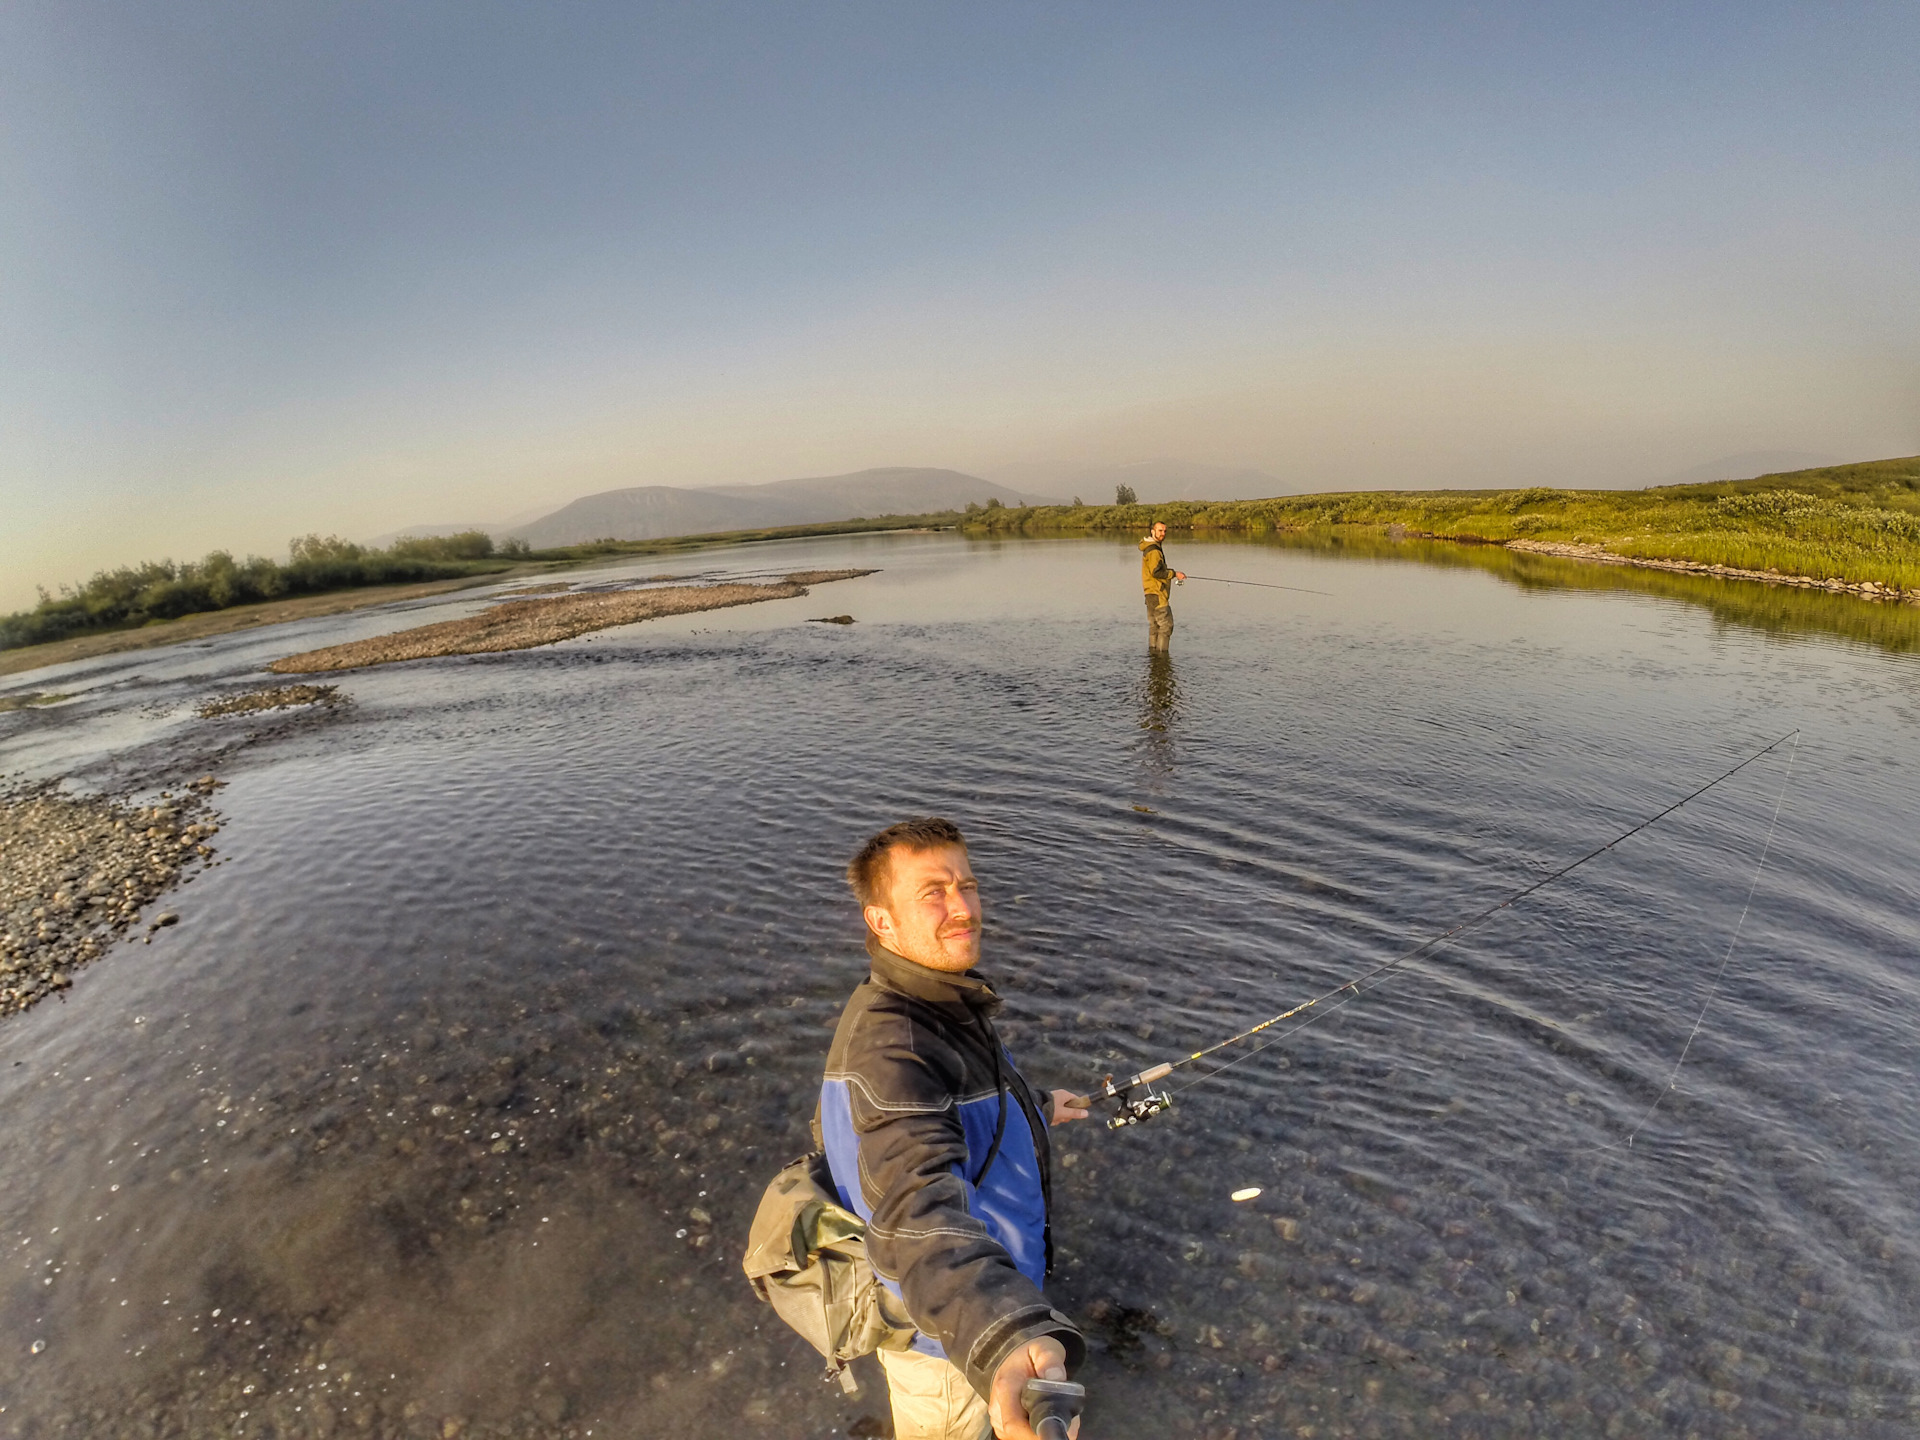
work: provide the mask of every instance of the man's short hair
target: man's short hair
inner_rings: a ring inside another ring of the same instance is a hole
[[[868,839],[848,865],[845,877],[862,907],[882,902],[888,877],[889,853],[896,848],[918,851],[955,846],[965,849],[967,843],[956,825],[943,817],[924,817],[900,822],[882,830]]]

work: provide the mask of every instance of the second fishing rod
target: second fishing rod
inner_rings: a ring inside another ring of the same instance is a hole
[[[1268,1030],[1347,994],[1357,998],[1363,987],[1371,989],[1411,961],[1464,934],[1526,898],[1551,885],[1684,807],[1800,735],[1797,729],[1760,748],[1724,772],[1555,871],[1516,890],[1447,929],[1325,991],[1222,1040],[1183,1057],[1146,1068],[1123,1080],[1107,1079],[1103,1087],[1091,1093],[1091,1102],[1116,1101],[1117,1111],[1106,1123],[1111,1130],[1141,1123],[1172,1107],[1172,1091],[1152,1088],[1176,1071],[1242,1044]],[[1181,1089],[1192,1088],[1267,1047],[1262,1046],[1195,1079]]]

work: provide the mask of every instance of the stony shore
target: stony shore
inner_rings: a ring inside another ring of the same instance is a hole
[[[1920,605],[1920,593],[1872,582],[1853,583],[1835,579],[1822,579],[1773,571],[1764,571],[1684,560],[1631,557],[1615,554],[1598,545],[1516,539],[1504,542],[1504,548],[1517,552],[1555,556],[1608,564],[1745,580],[1858,596],[1866,599]]]
[[[811,585],[876,573],[871,570],[798,571],[775,583],[678,586],[602,591],[504,601],[472,616],[294,655],[272,662],[268,668],[279,673],[332,672],[394,662],[451,655],[499,652],[545,645],[593,631],[652,618],[804,596]]]
[[[23,1009],[71,984],[72,971],[105,953],[114,941],[135,927],[144,911],[184,879],[189,869],[212,858],[210,840],[220,826],[207,801],[218,781],[207,775],[181,792],[164,792],[156,805],[140,806],[108,797],[76,797],[48,791],[0,800],[0,1017]],[[148,933],[177,919],[173,912],[158,912],[149,923]]]

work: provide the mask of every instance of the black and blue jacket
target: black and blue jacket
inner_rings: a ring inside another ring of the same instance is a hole
[[[816,1125],[842,1203],[867,1222],[867,1253],[879,1278],[900,1297],[920,1332],[913,1348],[950,1359],[984,1397],[998,1368],[1018,1347],[1044,1335],[1060,1340],[1074,1369],[1086,1352],[1081,1332],[1040,1293],[1051,1263],[1050,1159],[1045,1112],[1001,1043],[990,1018],[1002,1002],[987,984],[973,975],[938,972],[900,957],[870,938],[871,975],[851,996],[838,1025],[828,1057]]]

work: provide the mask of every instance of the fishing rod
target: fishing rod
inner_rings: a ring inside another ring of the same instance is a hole
[[[1257,582],[1219,577],[1198,576],[1188,573],[1184,579],[1203,581],[1211,583],[1224,583],[1263,588],[1268,588],[1335,598],[1328,592],[1263,582]]]
[[[1119,1109],[1106,1125],[1110,1130],[1138,1124],[1172,1107],[1172,1093],[1164,1088],[1156,1093],[1152,1086],[1179,1069],[1216,1054],[1347,993],[1357,999],[1364,984],[1370,990],[1401,967],[1438,946],[1473,929],[1518,902],[1561,879],[1703,795],[1800,734],[1798,728],[1754,752],[1728,770],[1558,870],[1527,885],[1446,930],[1336,986],[1213,1045],[1176,1060],[1155,1065],[1119,1082],[1108,1076],[1103,1087],[1092,1094],[1091,1101],[1116,1100]],[[1191,1088],[1267,1047],[1262,1046],[1195,1079],[1181,1089]]]

